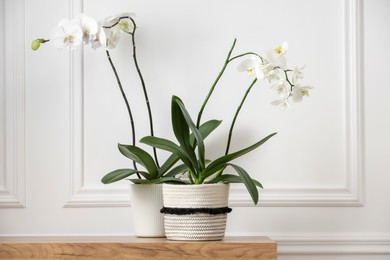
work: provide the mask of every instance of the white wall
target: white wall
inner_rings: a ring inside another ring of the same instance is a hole
[[[138,57],[148,88],[154,115],[157,135],[172,137],[169,127],[169,102],[172,94],[180,96],[194,116],[221,66],[234,37],[238,39],[235,53],[255,51],[260,53],[286,40],[290,46],[288,57],[292,65],[305,65],[305,82],[315,87],[310,97],[290,110],[282,110],[269,104],[275,97],[265,82],[257,85],[245,106],[234,136],[232,149],[238,149],[274,131],[279,132],[267,144],[239,162],[265,185],[259,206],[253,207],[242,186],[232,187],[230,201],[234,209],[229,218],[227,233],[231,235],[265,235],[277,240],[280,259],[390,259],[390,204],[386,202],[390,195],[387,185],[390,181],[389,144],[390,119],[388,115],[390,88],[386,81],[387,47],[390,43],[390,34],[386,28],[389,21],[390,2],[385,0],[279,1],[232,0],[198,1],[150,1],[2,0],[0,6],[1,20],[0,56],[6,57],[0,65],[0,74],[5,83],[0,87],[0,145],[0,236],[77,235],[128,235],[132,233],[130,208],[126,181],[106,187],[100,183],[100,178],[108,171],[126,166],[129,162],[119,154],[115,144],[130,142],[128,121],[124,105],[104,52],[87,48],[70,53],[45,46],[37,52],[30,51],[30,43],[35,38],[47,36],[61,18],[74,16],[81,12],[97,18],[120,12],[136,12],[139,28],[137,32]],[[229,67],[203,117],[223,119],[225,124],[208,141],[208,157],[215,157],[221,153],[230,119],[240,96],[251,80],[237,72],[234,65]],[[138,80],[131,62],[130,41],[125,39],[112,54],[135,108],[143,108],[143,103]],[[148,134],[144,111],[135,114],[139,136]]]

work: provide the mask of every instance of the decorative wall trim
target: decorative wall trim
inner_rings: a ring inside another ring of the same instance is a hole
[[[5,167],[4,173],[0,172],[0,178],[4,178],[4,187],[0,189],[0,208],[7,207],[25,207],[25,188],[25,112],[25,95],[24,50],[25,46],[24,35],[24,0],[5,0],[4,5],[3,14],[5,25],[4,49],[5,62],[6,66],[4,66],[5,86]]]
[[[257,233],[227,233],[226,236],[267,236],[278,243],[278,255],[322,255],[390,255],[390,233],[288,233],[290,234],[274,233],[261,234]]]
[[[320,188],[313,188],[309,187],[297,189],[293,189],[288,187],[275,189],[269,188],[261,191],[261,195],[260,206],[362,206],[364,196],[363,173],[363,151],[362,140],[363,136],[362,89],[362,46],[361,29],[362,31],[362,7],[361,0],[344,0],[344,50],[345,55],[344,60],[344,82],[346,102],[345,112],[346,118],[346,149],[347,166],[345,170],[346,177],[346,181],[345,185],[340,187]],[[230,205],[235,206],[250,206],[252,203],[244,188],[231,189]]]
[[[354,235],[334,234],[326,235],[321,234],[317,235],[305,235],[279,236],[281,235],[269,236],[278,243],[278,255],[336,255],[390,255],[390,234],[360,234]]]
[[[261,191],[260,206],[362,206],[364,194],[363,184],[362,131],[362,96],[361,29],[362,7],[361,0],[344,0],[344,39],[343,46],[345,55],[344,60],[344,82],[346,102],[345,113],[346,117],[345,128],[347,165],[345,170],[346,182],[337,187],[319,188],[308,187],[300,188],[269,188]],[[82,118],[83,112],[83,104],[82,91],[83,87],[82,72],[82,57],[80,56],[71,63],[72,77],[70,102],[71,108],[71,154],[72,168],[70,172],[69,182],[70,192],[65,207],[108,206],[129,206],[128,190],[98,189],[91,189],[84,185],[83,158],[83,122]],[[230,206],[253,206],[252,202],[244,187],[231,187]],[[70,6],[74,12],[83,10],[81,5],[75,6],[72,0]],[[80,93],[76,93],[73,89],[80,89]],[[81,73],[76,77],[75,75]]]

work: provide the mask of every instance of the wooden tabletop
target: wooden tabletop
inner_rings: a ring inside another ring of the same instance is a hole
[[[78,258],[87,259],[189,259],[245,259],[276,260],[276,242],[266,237],[254,236],[252,237],[226,237],[220,241],[171,241],[164,238],[111,237],[0,237],[0,259],[29,259],[33,258],[38,259],[74,259]]]

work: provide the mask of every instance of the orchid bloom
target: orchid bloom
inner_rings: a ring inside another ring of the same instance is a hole
[[[239,72],[247,72],[248,76],[254,76],[258,79],[266,79],[270,82],[280,79],[279,78],[278,72],[275,68],[268,60],[260,58],[259,56],[252,54],[251,54],[249,58],[245,60],[244,60],[240,63],[239,64],[237,68]]]
[[[264,78],[264,74],[262,73],[261,68],[262,62],[260,57],[256,55],[250,55],[250,57],[248,59],[244,60],[238,64],[238,68],[237,66],[238,71],[243,72],[247,72],[248,76],[254,76],[259,79],[260,79]]]
[[[303,70],[305,67],[306,66],[300,67],[298,67],[298,66],[294,68],[292,76],[292,81],[291,81],[293,85],[297,84],[300,79],[303,79]]]
[[[123,13],[114,16],[110,16],[108,17],[103,20],[102,25],[105,35],[106,41],[103,45],[111,49],[111,48],[115,48],[119,40],[120,34],[122,33],[126,33],[131,34],[135,31],[135,26],[134,22],[129,18],[135,15],[134,14],[128,13]]]
[[[58,48],[70,48],[71,50],[75,49],[75,46],[79,45],[82,43],[83,33],[81,27],[73,21],[70,21],[66,19],[62,19],[59,23],[58,26],[53,33],[50,41],[52,45]]]
[[[281,67],[279,68],[285,69],[287,65],[287,61],[285,55],[287,51],[288,47],[288,43],[287,42],[283,42],[280,46],[275,47],[275,48],[270,50],[267,52],[267,56],[271,64],[272,64],[276,67]]]
[[[286,108],[290,108],[291,107],[288,101],[288,99],[289,98],[285,97],[277,100],[272,101],[271,104],[275,106],[279,106],[286,109]]]
[[[305,96],[309,96],[309,89],[312,89],[312,87],[308,86],[302,86],[299,84],[298,84],[294,86],[292,92],[292,97],[293,101],[297,103],[302,101],[303,97]]]
[[[277,80],[279,80],[279,72],[268,60],[264,59],[263,60],[263,64],[259,66],[265,78],[270,82]]]
[[[98,24],[96,20],[95,19],[84,14],[81,14],[73,20],[72,21],[76,23],[81,27],[83,34],[83,43],[86,44],[90,43],[90,39],[91,40],[94,38],[98,31]]]
[[[91,48],[96,49],[102,46],[107,47],[106,44],[107,42],[106,35],[101,25],[98,26],[98,31],[94,36],[94,37],[90,39]]]
[[[288,83],[286,80],[287,79],[281,79],[274,85],[271,88],[276,91],[276,93],[280,96],[289,96]]]

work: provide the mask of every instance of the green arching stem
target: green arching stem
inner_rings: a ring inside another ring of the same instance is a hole
[[[154,132],[153,121],[152,115],[151,108],[147,92],[145,83],[140,69],[138,63],[136,54],[135,33],[136,27],[137,27],[135,22],[134,19],[129,16],[122,16],[124,17],[119,17],[118,21],[113,24],[109,26],[104,26],[104,28],[111,28],[118,24],[121,19],[123,19],[127,18],[131,20],[134,26],[133,32],[128,32],[132,37],[133,54],[133,58],[136,68],[138,75],[140,79],[143,90],[144,95],[147,107],[150,129],[151,136],[154,136]],[[159,167],[158,159],[156,149],[157,148],[153,147],[154,158],[157,165]]]
[[[263,62],[263,58],[256,53],[252,52],[248,52],[235,56],[231,58],[230,57],[234,48],[236,43],[236,39],[234,39],[234,41],[230,50],[223,66],[220,72],[215,80],[206,97],[198,114],[197,123],[196,125],[198,129],[199,128],[202,115],[206,105],[214,90],[218,82],[226,69],[227,65],[232,61],[238,58],[248,55],[254,55],[258,56]]]
[[[116,69],[112,61],[110,54],[108,50],[106,50],[107,57],[110,63],[112,69],[114,73],[120,90],[123,98],[125,102],[129,117],[130,121],[131,128],[132,134],[132,144],[135,145],[136,136],[135,132],[135,128],[134,119],[131,110],[128,100],[124,91],[119,77]],[[135,170],[137,170],[137,166],[135,161],[133,161],[133,165]],[[137,175],[137,176],[140,180],[141,178],[141,177],[138,172]]]
[[[238,58],[248,55],[253,55],[258,56],[261,60],[262,62],[263,60],[263,58],[259,55],[257,53],[251,52],[246,52],[248,53],[244,53],[236,56],[228,60],[230,61],[227,62],[230,62]]]
[[[136,54],[135,33],[137,27],[135,21],[130,17],[128,17],[132,22],[134,26],[133,32],[131,34],[132,38],[133,54],[133,58],[136,68],[138,75],[140,79],[144,95],[148,113],[149,120],[150,134],[152,136],[154,136],[154,131],[152,113],[150,104],[146,87],[141,71],[139,67]],[[154,157],[157,167],[159,167],[159,165],[156,148],[154,147],[153,146],[153,151]]]
[[[252,88],[255,84],[257,82],[257,78],[255,79],[254,79],[246,91],[236,111],[231,124],[229,131],[226,149],[225,151],[225,155],[227,155],[229,151],[231,142],[232,135],[235,124],[235,123],[240,112],[244,103]],[[217,178],[222,174],[226,167],[223,167],[215,176],[215,178]]]
[[[200,122],[203,112],[208,101],[213,92],[216,85],[223,74],[227,66],[230,61],[230,57],[232,52],[234,48],[236,43],[236,39],[234,39],[234,41],[223,66],[217,77],[213,83],[213,84],[208,93],[204,101],[198,114],[196,126],[198,129],[200,125]]]
[[[225,155],[227,155],[229,151],[230,147],[231,140],[234,127],[238,116],[246,99],[255,83],[257,82],[257,78],[255,79],[254,79],[246,91],[236,111],[231,124],[228,136],[227,144],[225,152]]]

